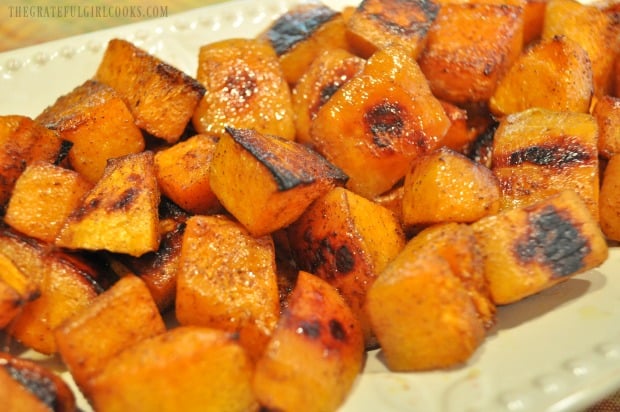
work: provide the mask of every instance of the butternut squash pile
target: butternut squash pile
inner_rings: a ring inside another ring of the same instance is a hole
[[[496,307],[516,302],[604,263],[612,241],[620,241],[620,4],[584,5],[573,0],[365,0],[341,11],[319,3],[300,5],[281,15],[254,38],[236,38],[204,44],[196,53],[198,72],[187,74],[124,39],[111,39],[93,77],[56,100],[35,118],[14,114],[0,115],[0,329],[21,347],[59,357],[94,411],[334,411],[344,402],[363,368],[366,350],[379,349],[389,370],[410,372],[453,367],[470,360],[496,321]],[[0,410],[44,410],[54,398],[57,411],[76,410],[75,393],[47,367],[6,352],[0,356]],[[29,391],[22,376],[46,383],[45,396]]]

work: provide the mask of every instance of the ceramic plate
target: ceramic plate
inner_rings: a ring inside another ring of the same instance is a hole
[[[553,288],[515,304],[499,309],[496,326],[491,330],[485,342],[466,364],[452,369],[421,373],[391,373],[384,367],[378,352],[370,352],[364,372],[341,410],[346,412],[375,411],[471,412],[476,411],[578,411],[620,388],[620,251],[612,249],[608,261],[599,268],[571,279]],[[157,20],[153,20],[61,40],[0,54],[0,115],[17,114],[35,116],[62,94],[66,93],[93,75],[109,39],[115,37],[125,38],[191,75],[195,75],[199,46],[212,41],[232,37],[251,37],[266,27],[272,19],[290,7],[294,0],[261,0],[223,3]],[[348,0],[327,1],[335,10],[352,3]],[[88,405],[80,398],[81,406],[88,411]],[[44,359],[49,366],[58,359]],[[70,382],[69,373],[58,371]],[[27,352],[26,356],[38,358],[35,354]]]

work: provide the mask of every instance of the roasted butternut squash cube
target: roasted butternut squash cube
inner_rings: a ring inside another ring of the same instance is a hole
[[[35,120],[58,133],[62,138],[74,143],[69,152],[69,159],[71,166],[90,182],[94,183],[101,178],[108,159],[142,151],[146,145],[141,131],[136,125],[132,114],[119,94],[112,87],[94,80],[87,81],[66,94],[60,97],[50,106],[45,109]]]
[[[361,56],[367,58],[379,49],[396,44],[405,48],[414,59],[418,57],[426,44],[426,35],[438,12],[440,7],[436,2],[419,0],[409,1],[404,2],[399,0],[362,0],[347,20],[347,35],[352,48]]]
[[[388,209],[395,215],[398,220],[402,225],[402,201],[404,193],[403,185],[397,185],[391,190],[372,199],[373,202]]]
[[[77,410],[76,398],[69,385],[51,369],[31,360],[16,357],[7,353],[0,352],[0,410],[15,412],[68,412]]]
[[[90,391],[89,384],[90,379],[100,373],[108,362],[123,350],[145,339],[164,332],[166,327],[148,288],[137,276],[127,275],[116,282],[112,287],[96,297],[88,307],[67,319],[55,330],[54,334],[59,353],[73,379],[84,394],[88,397]]]
[[[485,274],[493,301],[499,305],[506,304],[520,300],[568,279],[572,276],[596,267],[606,260],[609,252],[605,237],[584,201],[574,191],[566,190],[533,204],[505,211],[496,215],[485,217],[472,225],[475,231],[484,258]]]
[[[35,299],[39,296],[39,289],[36,283],[20,270],[14,262],[10,258],[5,255],[0,253],[0,329],[5,328],[20,312],[24,304]]]
[[[47,162],[38,162],[30,165],[26,168],[17,180],[7,207],[4,221],[13,228],[27,235],[50,243],[54,241],[62,225],[71,212],[80,204],[82,198],[91,187],[91,184],[76,172]]]
[[[616,241],[620,241],[620,156],[616,155],[612,155],[605,167],[600,190],[600,223],[601,229],[607,238]]]
[[[499,81],[521,53],[523,45],[523,8],[514,5],[474,4],[447,4],[442,6],[427,34],[427,45],[418,60],[421,69],[428,80],[433,94],[439,98],[454,103],[485,102],[493,95]]]
[[[582,47],[570,38],[563,36],[557,36],[541,40],[526,50],[516,61],[501,80],[489,102],[491,111],[498,117],[508,114],[519,112],[534,107],[538,107],[558,111],[567,111],[588,113],[593,93],[592,67],[588,55]]]
[[[253,378],[253,389],[260,404],[269,410],[278,410],[331,411],[336,410],[346,399],[363,364],[364,354],[362,331],[356,318],[335,288],[323,280],[306,272],[300,272],[295,287],[288,300],[288,304],[263,356],[258,360]]]
[[[410,162],[422,153],[436,149],[451,124],[440,102],[431,94],[428,84],[416,62],[401,47],[395,46],[377,51],[368,61],[362,73],[345,84],[321,107],[311,126],[311,137],[313,146],[330,161],[343,170],[349,177],[346,188],[371,199],[391,189],[408,171]]]
[[[180,324],[206,326],[238,333],[239,342],[253,359],[259,358],[278,321],[280,307],[275,263],[275,252],[272,238],[268,235],[260,237],[253,237],[238,223],[222,215],[216,216],[197,216],[188,218],[184,234],[177,278],[176,317]]]
[[[184,131],[205,91],[204,87],[193,78],[130,42],[122,39],[113,39],[108,42],[107,47],[96,71],[94,79],[110,86],[118,92],[135,118],[135,124],[150,134],[171,143],[178,141]]]
[[[402,204],[402,216],[404,225],[427,225],[436,223],[451,222],[471,223],[481,218],[498,212],[500,207],[500,198],[501,192],[498,180],[491,170],[459,153],[447,148],[443,148],[422,156],[414,161],[411,169],[405,177]]]
[[[328,49],[316,57],[295,85],[292,91],[292,99],[296,131],[296,141],[306,144],[311,144],[310,133],[310,126],[321,106],[345,83],[360,72],[365,64],[365,60],[344,49]]]
[[[108,411],[155,410],[163,412],[186,411],[214,412],[227,411],[233,412],[258,411],[258,405],[252,392],[251,380],[253,367],[244,350],[230,333],[214,329],[187,326],[174,328],[164,333],[142,341],[128,348],[112,359],[91,381],[92,404],[95,410]]]
[[[183,235],[188,214],[181,210],[175,205],[162,199],[160,207],[160,218],[159,222],[161,237],[159,248],[153,252],[149,252],[139,257],[133,257],[126,255],[115,255],[122,264],[120,275],[128,273],[134,274],[144,281],[157,305],[162,313],[173,307],[176,295],[176,282]]]
[[[301,144],[274,136],[261,134],[251,129],[229,129],[229,135],[222,137],[218,143],[210,167],[210,181],[212,189],[226,210],[244,225],[253,236],[261,236],[286,227],[300,216],[310,203],[336,185],[346,181],[346,176],[337,168],[311,149]]]
[[[346,35],[346,26],[342,14],[323,4],[310,2],[298,5],[283,13],[270,24],[265,31],[259,34],[258,38],[269,42],[276,52],[286,80],[290,85],[294,85],[307,70],[312,61],[325,50],[332,49],[348,49],[349,45]]]
[[[467,361],[481,344],[485,336],[485,320],[491,313],[485,313],[485,319],[481,317],[485,307],[492,308],[489,304],[478,305],[486,300],[478,287],[464,284],[464,279],[471,275],[479,283],[484,277],[481,265],[476,266],[476,243],[465,239],[473,237],[465,225],[449,224],[428,233],[423,232],[413,238],[379,275],[368,292],[366,299],[366,308],[379,341],[388,369],[395,371],[413,371],[452,367]],[[473,273],[468,274],[466,269],[475,269]]]
[[[541,38],[544,22],[546,7],[548,0],[526,0],[524,7],[524,25],[523,42],[524,47]]]
[[[51,163],[60,163],[72,145],[59,137],[57,133],[46,128],[29,117],[18,115],[0,116],[0,210],[4,211],[5,206],[9,199],[17,179],[29,164],[39,161]]]
[[[200,48],[198,59],[197,79],[207,90],[195,110],[192,120],[195,130],[201,133],[218,136],[225,135],[225,127],[250,128],[266,134],[274,134],[292,140],[296,136],[290,90],[275,52],[268,42],[255,39],[247,39],[235,38],[207,44]]]
[[[99,267],[88,261],[62,251],[51,251],[48,243],[43,243],[14,231],[7,227],[0,226],[0,255],[6,256],[21,273],[25,274],[37,289],[37,298],[23,305],[21,312],[12,322],[7,332],[25,346],[45,354],[54,354],[57,348],[53,332],[64,320],[86,308],[103,289],[106,284]]]
[[[471,132],[469,125],[469,117],[466,109],[461,108],[451,103],[445,101],[441,101],[442,106],[446,114],[450,121],[450,126],[444,136],[442,141],[443,145],[458,152],[464,153],[469,145],[475,138],[475,134]]]
[[[499,180],[502,191],[501,202],[501,209],[517,207],[541,201],[553,194],[566,190],[574,190],[587,205],[594,218],[598,220],[599,198],[599,163],[597,146],[598,126],[594,117],[587,113],[559,112],[536,108],[506,116],[501,122],[495,133],[492,160],[492,170]]]
[[[549,0],[546,9],[542,34],[542,38],[552,38],[559,35],[563,35],[577,42],[587,53],[592,65],[594,95],[598,97],[609,93],[611,89],[612,73],[615,56],[611,50],[618,45],[617,37],[618,33],[614,30],[612,18],[599,8],[592,4],[583,4],[574,0]]]
[[[595,104],[592,113],[596,120],[599,126],[598,149],[600,156],[607,159],[620,152],[620,97],[614,97],[606,95],[599,98]]]
[[[154,157],[156,177],[162,194],[170,199],[186,211],[195,214],[207,214],[221,211],[221,204],[211,189],[209,175],[209,166],[218,140],[215,136],[198,134],[165,149],[158,151]]]
[[[360,321],[367,347],[372,347],[376,342],[364,308],[365,295],[375,278],[400,251],[406,242],[400,223],[391,211],[369,200],[346,189],[338,187],[316,200],[288,230],[290,246],[300,269],[315,274],[328,282],[338,289],[352,309],[353,313]]]
[[[615,67],[615,73],[614,77],[615,87],[615,94],[614,92],[615,97],[620,97],[620,58],[619,56],[616,60]]]
[[[159,245],[158,209],[160,194],[155,174],[153,154],[150,150],[109,160],[102,179],[85,195],[80,204],[65,221],[55,242],[57,246],[73,249],[104,250],[138,256],[157,249]]]

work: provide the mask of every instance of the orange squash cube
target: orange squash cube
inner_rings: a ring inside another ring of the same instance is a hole
[[[471,3],[473,4],[446,4],[441,7],[434,22],[429,29],[425,48],[418,59],[420,67],[428,80],[434,95],[441,99],[454,103],[484,102],[492,96],[499,81],[521,53],[523,45],[523,8],[509,5]]]

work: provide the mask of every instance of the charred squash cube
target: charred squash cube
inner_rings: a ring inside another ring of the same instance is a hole
[[[347,35],[353,49],[360,55],[367,58],[379,49],[396,44],[407,49],[413,58],[417,58],[426,45],[426,35],[439,10],[440,6],[435,1],[419,0],[404,1],[400,0],[363,0],[348,18],[347,23]]]
[[[405,237],[400,223],[390,210],[339,186],[315,201],[304,213],[301,217],[288,228],[290,246],[296,261],[301,269],[320,277],[338,289],[352,309],[354,314],[360,321],[367,347],[372,347],[376,342],[364,306],[364,300],[368,289],[376,277],[400,251],[405,243]]]
[[[4,209],[11,195],[14,186],[17,179],[29,164],[39,161],[51,163],[60,163],[66,155],[72,144],[61,139],[57,133],[48,129],[29,117],[17,115],[8,115],[0,117],[0,209]]]
[[[320,108],[340,87],[360,72],[366,61],[344,49],[330,49],[325,51],[316,58],[300,78],[292,90],[292,102],[295,115],[296,135],[296,141],[306,144],[311,144],[310,127]]]
[[[499,83],[489,103],[491,111],[498,117],[508,114],[519,112],[534,107],[538,107],[558,111],[567,111],[588,113],[593,93],[592,67],[588,55],[581,46],[569,38],[562,36],[556,36],[538,42],[526,50],[516,61]]]
[[[311,2],[294,7],[281,15],[271,23],[267,29],[257,37],[268,41],[277,53],[285,78],[290,85],[294,85],[308,68],[314,59],[324,51],[330,49],[348,49],[349,44],[346,35],[346,26],[342,14],[321,3],[315,3]]]
[[[146,145],[141,130],[134,124],[134,117],[119,94],[111,87],[95,80],[88,80],[68,93],[58,98],[54,104],[46,108],[35,120],[49,128],[57,131],[61,137],[73,143],[69,153],[69,160],[72,167],[91,183],[95,183],[102,175],[108,159],[142,151]]]
[[[273,134],[292,140],[295,136],[295,130],[290,90],[275,52],[268,42],[255,39],[228,39],[202,46],[199,52],[198,61],[197,80],[207,89],[193,115],[192,120],[196,132],[220,137],[225,134],[225,127],[256,129],[259,133]]]
[[[492,170],[500,181],[502,209],[522,206],[544,200],[553,194],[566,190],[571,190],[577,193],[585,203],[595,219],[598,219],[599,195],[598,125],[593,116],[585,113],[549,111],[545,109],[534,108],[504,117],[495,133],[493,145]]]
[[[407,173],[411,161],[421,154],[436,149],[451,124],[440,102],[432,95],[427,82],[414,59],[398,46],[377,51],[368,61],[362,73],[345,84],[321,107],[311,126],[311,137],[313,146],[330,161],[343,170],[349,177],[346,188],[371,199],[391,189]]]
[[[335,411],[345,400],[362,368],[364,357],[363,337],[359,323],[342,297],[334,287],[320,278],[306,272],[300,272],[296,285],[289,298],[288,303],[263,355],[256,364],[252,387],[260,404],[270,410],[282,410],[291,411],[300,409],[316,411]]]
[[[101,179],[86,195],[65,221],[55,242],[57,246],[72,249],[101,250],[138,256],[157,249],[160,241],[158,207],[160,199],[160,194],[155,175],[153,154],[150,150],[110,160]]]
[[[135,119],[136,125],[150,134],[171,143],[178,141],[192,117],[194,111],[205,91],[203,86],[191,77],[153,55],[141,49],[128,41],[120,39],[111,39],[108,44],[103,57],[93,79],[113,87],[121,96]]]
[[[252,359],[257,359],[262,352],[278,320],[280,307],[276,272],[274,243],[270,236],[253,237],[237,222],[223,215],[205,216],[196,215],[189,218],[184,232],[178,266],[175,312],[177,320],[183,325],[196,325],[221,329],[238,334],[240,345],[245,349]]]
[[[34,361],[16,357],[8,353],[0,352],[0,410],[6,411],[53,412],[67,412],[77,410],[76,397],[68,383],[63,380],[55,371]]]
[[[275,136],[260,134],[254,130],[244,129],[229,129],[229,135],[221,138],[218,143],[210,167],[210,181],[212,189],[226,210],[234,216],[255,236],[265,235],[287,226],[298,218],[313,201],[336,185],[346,181],[346,175],[318,154],[304,145]]]
[[[568,190],[551,196],[537,203],[505,211],[497,215],[486,217],[472,225],[478,239],[484,259],[485,273],[493,301],[499,305],[506,304],[520,300],[566,280],[572,276],[596,267],[606,260],[609,251],[606,240],[591,212],[581,198],[574,191]]]
[[[427,36],[427,43],[418,60],[421,68],[428,80],[434,95],[443,100],[459,104],[471,102],[484,102],[492,96],[499,80],[506,72],[520,54],[523,46],[523,9],[519,6],[492,4],[470,3],[468,4],[446,4],[441,7],[434,22],[429,29]]]

